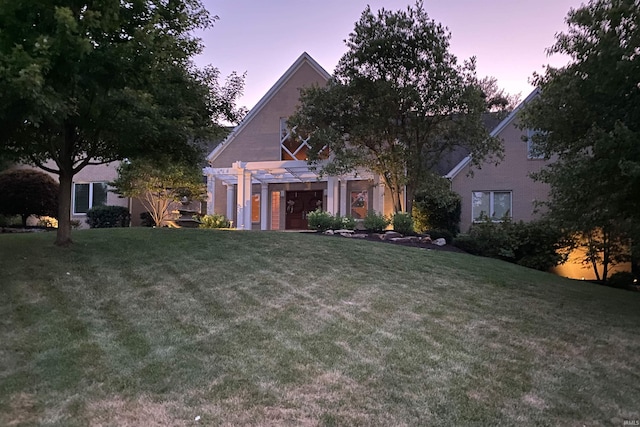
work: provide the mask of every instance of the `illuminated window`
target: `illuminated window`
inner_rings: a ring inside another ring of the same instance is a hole
[[[527,132],[527,159],[544,159],[544,154],[535,139],[540,135],[541,132],[528,129]]]
[[[472,193],[472,215],[473,221],[481,221],[489,219],[493,221],[501,221],[506,217],[511,219],[512,195],[510,191],[477,191]]]
[[[366,217],[368,210],[368,193],[367,189],[362,191],[352,191],[350,199],[351,205],[351,211],[350,215],[356,219],[362,219]]]
[[[105,205],[107,200],[107,182],[94,182],[92,183],[74,183],[73,200],[73,214],[85,214],[91,207]]]
[[[251,207],[251,219],[252,223],[259,223],[260,221],[260,195],[261,194],[257,193],[256,194],[252,194]]]
[[[309,138],[303,139],[297,139],[292,136],[287,124],[287,118],[280,118],[280,134],[281,156],[281,160],[307,160],[307,152],[310,147],[308,143]]]

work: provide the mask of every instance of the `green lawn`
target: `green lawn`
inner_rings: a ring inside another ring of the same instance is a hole
[[[69,250],[53,247],[53,233],[0,235],[0,425],[115,425],[122,426],[185,425],[379,425],[622,425],[625,420],[640,420],[640,294],[573,281],[489,259],[350,239],[292,233],[170,229],[113,229],[74,232],[75,243]]]

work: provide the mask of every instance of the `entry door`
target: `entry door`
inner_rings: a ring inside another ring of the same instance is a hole
[[[308,213],[318,209],[322,209],[323,205],[322,201],[323,193],[322,189],[315,191],[288,191],[286,194],[286,201],[285,208],[286,212],[285,217],[285,228],[293,230],[304,230],[308,229],[308,224],[307,217]]]

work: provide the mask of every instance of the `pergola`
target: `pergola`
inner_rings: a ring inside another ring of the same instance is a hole
[[[233,218],[233,206],[236,205],[237,229],[251,229],[251,206],[252,184],[261,184],[261,200],[268,200],[269,184],[327,182],[326,196],[327,200],[326,210],[331,214],[340,213],[345,215],[347,211],[347,182],[357,180],[368,180],[375,181],[375,177],[371,172],[359,171],[344,175],[336,176],[320,175],[319,170],[322,165],[316,167],[310,166],[305,160],[292,160],[288,161],[234,162],[231,168],[217,168],[207,167],[202,170],[207,179],[208,190],[211,195],[211,201],[215,200],[215,183],[217,179],[227,187],[227,218]],[[261,203],[260,221],[262,230],[268,229],[267,220],[268,208],[267,203]],[[209,213],[213,213],[213,207],[211,202],[208,207]],[[379,190],[376,185],[374,192]],[[379,197],[374,197],[374,203]]]

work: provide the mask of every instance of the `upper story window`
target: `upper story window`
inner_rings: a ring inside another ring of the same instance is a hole
[[[540,134],[540,131],[528,129],[526,137],[527,139],[527,159],[544,159],[544,154],[536,142],[536,136]]]
[[[297,139],[293,137],[290,130],[287,125],[287,118],[280,118],[280,136],[281,160],[307,160],[307,152],[310,147],[308,143],[309,137],[305,139]]]
[[[74,183],[73,194],[73,214],[85,214],[91,207],[105,205],[107,201],[107,192],[108,190],[106,182],[94,182],[90,183]]]
[[[480,221],[484,221],[488,219],[492,221],[501,221],[505,218],[511,218],[512,204],[512,195],[511,191],[474,191],[472,194],[472,217],[474,222]]]

